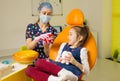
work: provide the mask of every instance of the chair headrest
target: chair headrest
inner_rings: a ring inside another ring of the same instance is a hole
[[[81,10],[79,9],[73,9],[68,15],[66,19],[66,23],[69,25],[73,25],[82,26],[84,21],[84,16]]]

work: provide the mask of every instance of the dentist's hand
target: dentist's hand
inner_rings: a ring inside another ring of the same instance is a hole
[[[44,34],[43,34],[37,37],[35,37],[34,41],[36,42],[40,42],[38,41],[43,40],[43,44],[47,43],[48,44],[51,42],[53,42],[53,38],[54,40],[53,35],[54,34],[48,33]]]

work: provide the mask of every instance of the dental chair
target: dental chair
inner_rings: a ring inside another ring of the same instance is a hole
[[[55,60],[58,53],[59,48],[60,46],[63,42],[67,42],[68,41],[67,37],[68,39],[67,35],[68,37],[68,31],[69,31],[71,27],[76,26],[82,26],[84,21],[84,16],[81,10],[79,9],[73,9],[68,15],[66,19],[66,23],[69,25],[65,27],[61,33],[59,33],[59,34],[56,39],[55,39],[53,44],[50,50],[50,58],[54,60]],[[91,70],[95,64],[96,63],[97,55],[97,48],[95,40],[91,32],[90,33],[90,34],[87,41],[84,46],[85,47],[88,49],[88,58],[90,69]],[[79,79],[79,81],[81,81],[84,74],[82,74],[82,75]]]

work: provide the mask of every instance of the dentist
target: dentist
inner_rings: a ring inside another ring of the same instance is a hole
[[[38,13],[39,11],[38,16],[38,21],[33,24],[28,24],[26,30],[26,45],[28,49],[31,49],[36,51],[39,52],[39,58],[40,58],[44,59],[49,57],[49,50],[53,42],[57,35],[57,30],[53,27],[50,25],[50,20],[53,12],[53,8],[51,4],[47,2],[43,2],[39,5],[38,9]],[[50,41],[49,43],[44,43],[45,40],[48,40],[49,37]],[[48,34],[52,34],[52,36],[50,35]]]

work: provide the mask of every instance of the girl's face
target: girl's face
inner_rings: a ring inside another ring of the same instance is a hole
[[[70,29],[68,39],[69,40],[68,43],[69,45],[74,46],[78,40],[77,39],[77,35],[74,29]]]

